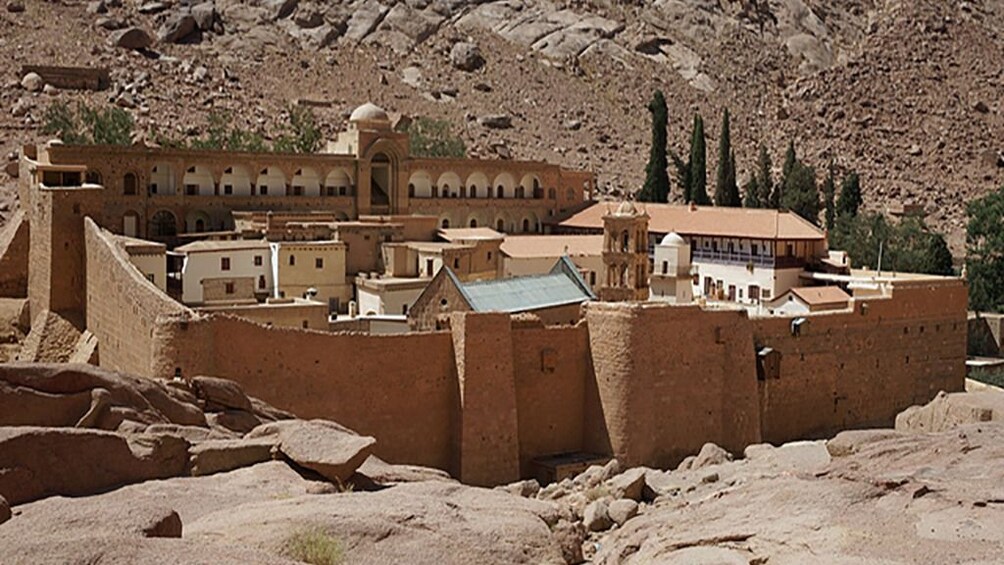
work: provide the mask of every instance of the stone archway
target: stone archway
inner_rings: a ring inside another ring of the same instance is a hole
[[[173,237],[177,235],[177,220],[175,214],[168,210],[160,210],[154,214],[149,223],[148,234],[152,237]]]

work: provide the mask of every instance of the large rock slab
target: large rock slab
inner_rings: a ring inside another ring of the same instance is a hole
[[[976,392],[940,393],[926,405],[909,407],[896,416],[895,428],[900,431],[931,432],[938,432],[950,429],[964,424],[1004,420],[1004,392],[989,389]]]
[[[377,440],[368,436],[361,436],[344,427],[329,421],[319,420],[304,421],[293,420],[266,424],[251,431],[246,437],[250,439],[274,437],[279,451],[296,464],[316,472],[330,481],[344,484],[372,453]]]
[[[191,379],[192,388],[198,398],[205,401],[207,409],[212,411],[226,409],[233,409],[251,412],[253,408],[250,400],[238,383],[225,379],[208,376],[196,376]]]
[[[191,474],[195,476],[208,475],[240,468],[271,460],[275,446],[274,441],[269,438],[253,439],[209,440],[201,442],[190,449]]]
[[[14,505],[57,494],[73,496],[85,496],[123,485],[153,479],[171,477],[183,474],[188,462],[187,442],[177,436],[137,436],[129,438],[103,431],[61,428],[7,427],[0,429],[0,494]]]

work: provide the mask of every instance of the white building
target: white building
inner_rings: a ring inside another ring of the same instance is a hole
[[[604,265],[602,256],[604,237],[600,235],[507,235],[501,245],[503,278],[548,274],[560,257],[567,256],[574,264],[595,293],[603,281],[599,279],[604,270]]]
[[[716,301],[729,301],[746,304],[759,304],[800,285],[802,275],[809,266],[847,270],[847,266],[833,265],[828,253],[825,231],[791,212],[777,210],[659,204],[646,204],[645,209],[649,216],[649,235],[650,249],[670,232],[675,232],[690,245],[691,252],[693,296]],[[594,205],[557,224],[554,229],[567,233],[603,233],[604,205]],[[661,264],[655,263],[654,272],[661,271]]]
[[[693,301],[693,283],[690,245],[678,234],[671,232],[665,236],[655,248],[654,257],[654,263],[650,283],[650,299],[654,301],[662,301],[674,303],[689,303]]]
[[[272,295],[274,283],[269,243],[264,240],[229,240],[225,241],[198,241],[178,247],[176,251],[185,255],[182,271],[182,303],[193,305],[199,305],[211,302],[247,302]]]

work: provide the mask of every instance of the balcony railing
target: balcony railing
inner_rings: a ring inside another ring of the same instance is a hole
[[[791,268],[804,266],[805,261],[797,257],[777,257],[765,255],[755,255],[751,253],[741,252],[718,251],[703,249],[694,249],[692,261],[709,262],[724,264],[761,267],[768,268]]]

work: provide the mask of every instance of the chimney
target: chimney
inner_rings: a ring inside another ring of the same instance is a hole
[[[691,201],[689,205],[689,209],[692,213],[693,212],[697,210],[697,206],[695,202]]]

